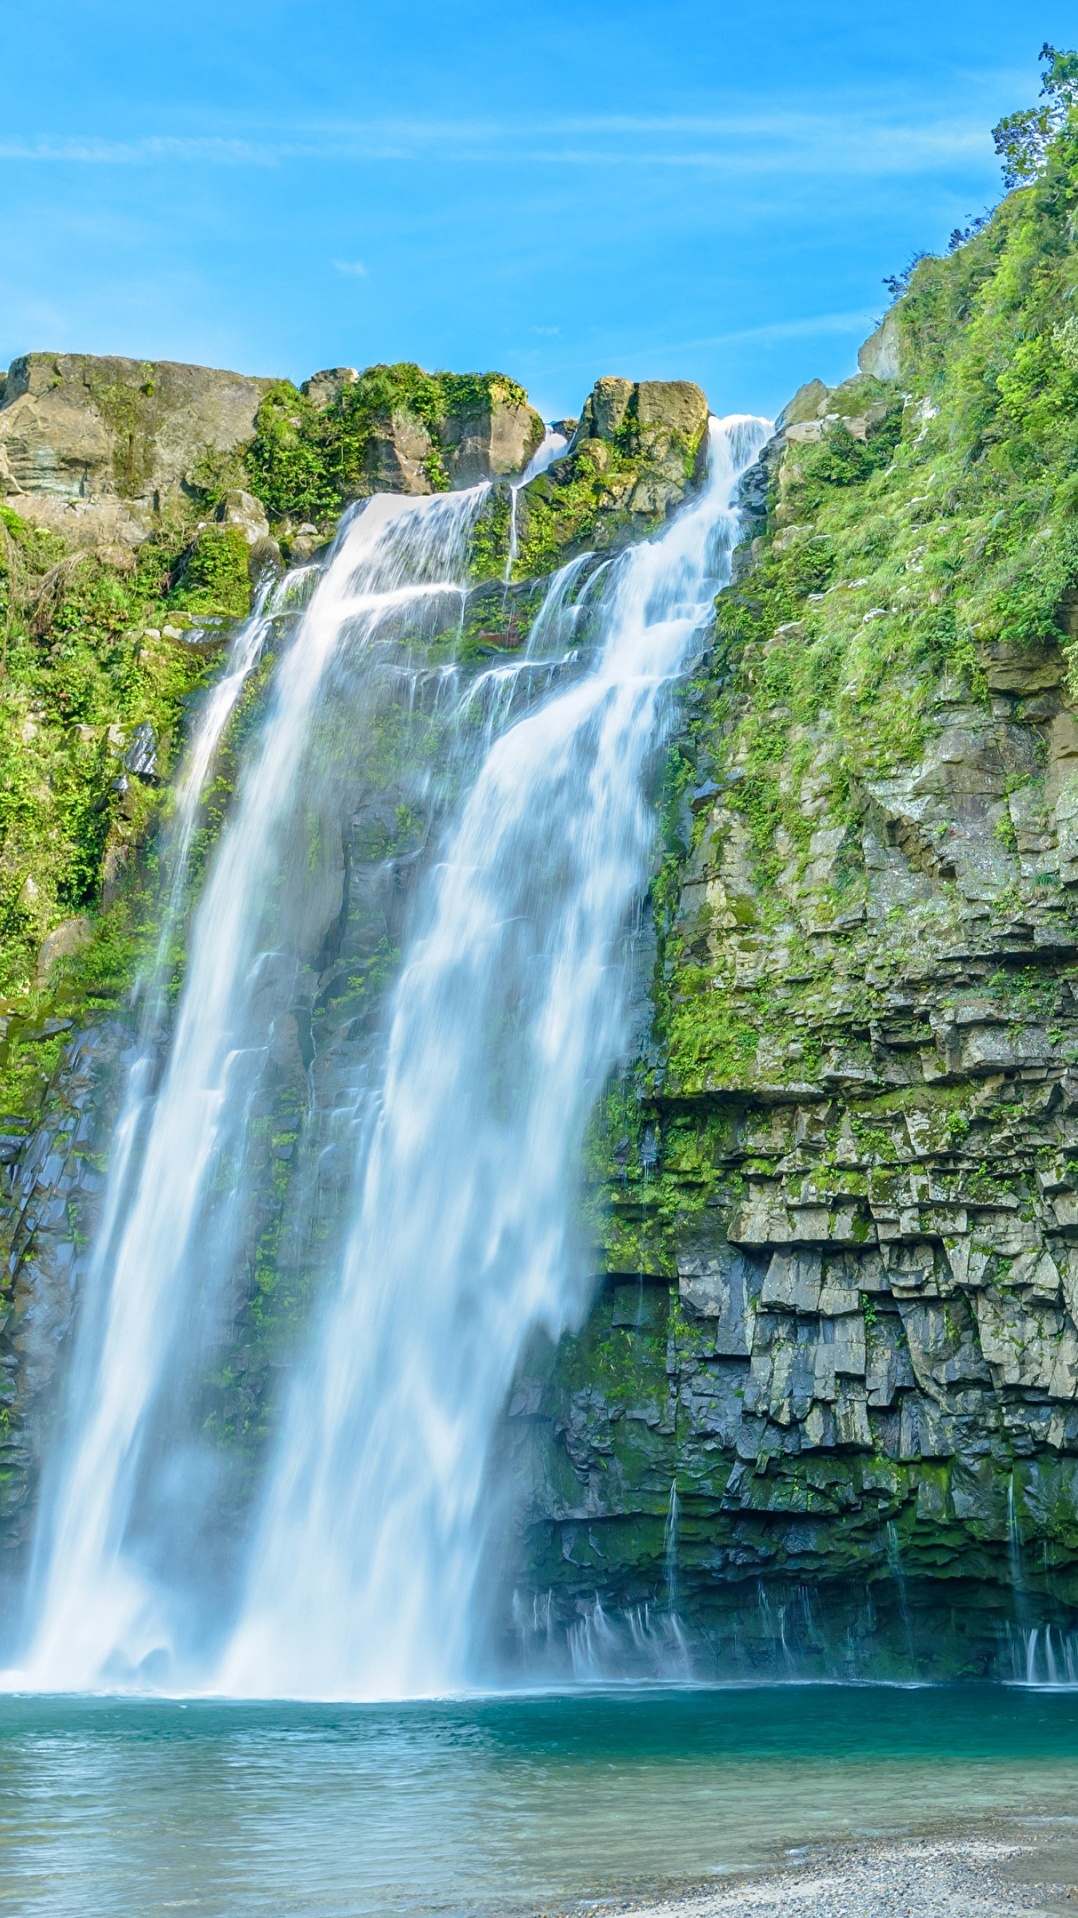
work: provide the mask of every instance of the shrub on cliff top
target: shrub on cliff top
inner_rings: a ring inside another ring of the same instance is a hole
[[[287,381],[268,390],[257,415],[256,436],[247,454],[250,483],[273,518],[323,519],[338,514],[346,504],[373,491],[371,456],[378,434],[388,429],[395,415],[404,415],[425,431],[433,444],[427,474],[434,491],[449,485],[439,451],[442,431],[449,416],[478,411],[497,397],[524,405],[525,390],[502,374],[429,374],[413,362],[372,366],[341,388],[326,407],[319,407]]]
[[[992,131],[995,147],[1002,160],[1005,185],[1010,189],[1035,179],[1042,171],[1052,142],[1065,127],[1078,103],[1078,53],[1058,51],[1045,42],[1039,58],[1046,67],[1041,89],[1041,104],[1004,117]]]

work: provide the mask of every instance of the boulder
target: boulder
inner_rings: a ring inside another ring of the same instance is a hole
[[[650,447],[675,441],[686,447],[698,445],[708,422],[708,402],[701,388],[689,381],[647,381],[635,383],[617,376],[598,379],[583,408],[576,439],[614,440],[626,426],[635,425],[642,442]]]
[[[871,336],[861,346],[858,353],[858,365],[861,372],[884,382],[896,381],[901,377],[902,355],[901,335],[896,313],[892,310]]]
[[[372,491],[402,493],[407,495],[426,494],[435,490],[430,471],[435,444],[426,426],[408,410],[396,407],[387,419],[375,425],[366,453],[366,472]]]
[[[709,409],[706,396],[700,387],[690,381],[643,381],[636,388],[635,413],[642,434],[649,429],[660,429],[688,443],[696,444],[706,429]]]
[[[514,477],[522,473],[544,437],[543,420],[531,406],[518,400],[510,390],[492,381],[488,397],[472,405],[449,412],[441,428],[440,441],[445,468],[454,486],[465,487],[496,477]]]
[[[320,370],[304,382],[300,389],[316,410],[325,411],[346,387],[356,383],[359,377],[358,370],[347,366]]]
[[[146,537],[152,524],[151,517],[139,507],[114,499],[65,500],[51,495],[16,492],[9,495],[6,502],[22,519],[60,536],[72,553],[94,551],[109,564],[117,564],[116,554],[122,549],[130,556]]]
[[[795,425],[822,419],[828,411],[832,391],[820,380],[815,378],[801,386],[781,411],[776,421],[776,430],[781,431]]]
[[[59,962],[86,947],[92,939],[92,931],[89,919],[83,915],[76,915],[55,927],[43,940],[38,952],[34,982],[39,986],[46,985]]]
[[[48,504],[48,510],[26,515],[68,531],[69,508],[79,509],[83,535],[100,533],[132,543],[148,531],[154,514],[170,499],[180,496],[186,477],[207,451],[230,453],[254,437],[256,412],[270,381],[187,364],[84,355],[31,353],[11,363],[0,411],[0,482],[9,492]]]
[[[269,523],[264,509],[260,501],[252,495],[239,489],[226,493],[217,510],[216,519],[224,524],[238,527],[249,547],[254,548],[266,541],[269,535]]]
[[[633,382],[623,378],[607,376],[597,380],[583,407],[578,431],[581,438],[613,439],[624,424],[636,389]]]

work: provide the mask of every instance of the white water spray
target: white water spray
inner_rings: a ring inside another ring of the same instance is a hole
[[[764,435],[762,421],[712,423],[708,486],[659,538],[627,551],[611,570],[597,613],[601,627],[593,668],[494,741],[431,881],[425,915],[395,992],[380,1113],[362,1174],[340,1279],[284,1424],[254,1556],[247,1606],[218,1678],[222,1689],[243,1694],[348,1697],[396,1696],[460,1686],[471,1671],[473,1603],[485,1536],[484,1486],[490,1439],[526,1337],[538,1325],[556,1338],[582,1307],[582,1271],[572,1243],[571,1219],[586,1124],[607,1074],[627,1044],[625,974],[620,948],[628,911],[645,883],[653,838],[645,778],[670,714],[669,693],[724,578],[736,532],[733,483]]]
[[[151,1094],[149,1060],[128,1101],[79,1334],[69,1435],[43,1499],[33,1599],[38,1623],[24,1667],[11,1682],[52,1690],[151,1682],[160,1669],[173,1683],[183,1667],[179,1647],[189,1594],[172,1591],[152,1561],[154,1514],[165,1513],[180,1548],[188,1508],[213,1497],[197,1453],[188,1462],[169,1434],[168,1409],[190,1352],[210,1349],[227,1304],[245,1212],[244,1153],[254,1077],[267,1049],[265,975],[271,960],[298,779],[327,675],[339,650],[369,645],[383,621],[424,596],[454,590],[469,527],[487,488],[417,500],[377,497],[347,523],[278,675],[274,702],[196,914],[184,990],[161,1087]],[[199,788],[197,767],[213,757],[196,749],[181,808],[180,850],[188,857]],[[227,719],[223,681],[214,718]]]

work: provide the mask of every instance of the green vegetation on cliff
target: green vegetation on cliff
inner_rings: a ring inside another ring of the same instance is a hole
[[[1078,56],[1047,51],[1047,113],[1015,117],[1000,144],[1019,142],[1020,186],[946,257],[917,262],[851,380],[831,392],[816,381],[796,394],[743,490],[751,536],[718,603],[709,651],[689,687],[662,803],[662,863],[653,890],[658,951],[654,1027],[632,1072],[610,1093],[591,1149],[591,1202],[610,1282],[580,1338],[565,1342],[541,1381],[548,1436],[538,1461],[529,1545],[537,1587],[554,1586],[570,1614],[598,1586],[615,1603],[663,1602],[664,1488],[678,1486],[682,1611],[773,1653],[758,1581],[778,1615],[807,1582],[848,1633],[909,1659],[910,1618],[924,1628],[923,1669],[993,1670],[1018,1568],[1026,1609],[1067,1624],[1078,1584],[1078,440]]]
[[[61,539],[0,506],[0,990],[4,1035],[0,1050],[0,1084],[7,1109],[34,1103],[57,1047],[48,1023],[114,998],[129,985],[148,901],[130,882],[164,794],[182,728],[185,701],[207,671],[207,652],[187,638],[193,613],[218,621],[246,613],[250,596],[246,543],[234,527],[211,525],[199,531],[179,516],[133,555],[121,550],[70,552]],[[131,772],[125,763],[139,728],[149,729],[152,775]]]
[[[284,381],[269,390],[258,412],[255,438],[246,455],[249,481],[273,518],[321,521],[336,517],[345,505],[393,481],[386,464],[397,456],[398,443],[414,468],[415,490],[446,490],[452,482],[445,458],[450,442],[447,430],[454,416],[480,417],[498,403],[527,408],[525,391],[504,375],[429,374],[413,363],[371,366],[356,377],[343,377],[325,391],[298,390]]]
[[[864,910],[866,873],[848,845],[875,787],[915,768],[937,726],[939,698],[984,700],[1009,651],[1054,648],[1070,661],[1078,634],[1078,132],[1072,111],[1057,129],[1036,180],[1010,195],[984,228],[946,257],[920,261],[885,326],[897,357],[894,379],[862,375],[820,399],[809,419],[792,418],[770,464],[769,520],[753,548],[754,565],[719,598],[711,670],[698,687],[697,771],[709,761],[728,767],[725,808],[734,830],[744,827],[752,883],[727,885],[726,911],[747,926],[785,922],[799,886],[812,894],[812,920],[829,923]],[[698,975],[704,998],[696,1005],[692,969],[684,969],[669,1031],[672,1061],[686,1086],[698,1080],[708,1054],[732,1043],[729,1009],[709,1006],[710,973]],[[1015,863],[1013,890],[998,886],[1003,909],[1060,882],[1050,872],[1021,875]],[[946,870],[946,849],[922,822],[923,858]],[[1013,849],[1013,825],[1005,805],[997,823],[1001,850]],[[816,806],[804,804],[803,782],[815,765],[819,787]],[[821,832],[838,835],[821,884]],[[709,810],[699,808],[691,836],[698,847],[708,830]],[[1014,788],[1030,783],[1017,765],[1009,777]]]

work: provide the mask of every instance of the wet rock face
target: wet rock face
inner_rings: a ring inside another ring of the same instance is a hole
[[[32,1132],[24,1121],[0,1120],[0,1179],[3,1189],[3,1283],[0,1289],[0,1369],[4,1415],[0,1431],[0,1530],[6,1561],[19,1561],[28,1544],[38,1475],[48,1436],[61,1410],[57,1382],[86,1270],[89,1238],[103,1185],[101,1146],[113,1117],[117,1059],[133,1035],[116,1022],[104,1021],[77,1035],[51,1091],[47,1114]],[[49,1037],[50,1021],[41,1034]]]
[[[908,1631],[897,1598],[901,1579],[929,1663],[941,1670],[997,1670],[1005,1621],[1068,1623],[1078,1602],[1078,737],[1078,715],[1061,641],[984,643],[975,671],[940,672],[913,763],[849,784],[834,710],[797,724],[779,707],[763,715],[789,733],[780,781],[790,808],[764,850],[738,797],[752,776],[751,736],[737,729],[763,651],[797,652],[806,628],[789,621],[730,674],[723,726],[702,752],[690,703],[682,750],[706,769],[685,795],[687,821],[659,986],[669,1009],[628,1097],[604,1119],[608,1180],[595,1194],[605,1276],[584,1332],[531,1360],[531,1402],[508,1422],[528,1497],[521,1557],[532,1589],[552,1592],[566,1619],[584,1615],[596,1591],[616,1607],[662,1601],[670,1486],[679,1489],[681,1613],[726,1644],[735,1627],[762,1642],[757,1588],[781,1608],[805,1585],[856,1634],[857,1580],[889,1614],[892,1650]],[[840,414],[842,395],[806,389],[741,491],[759,526],[771,502],[770,551],[782,551],[782,467],[798,424]],[[629,1281],[647,1302],[631,1327],[611,1307]],[[745,547],[741,579],[751,595],[753,551]]]

